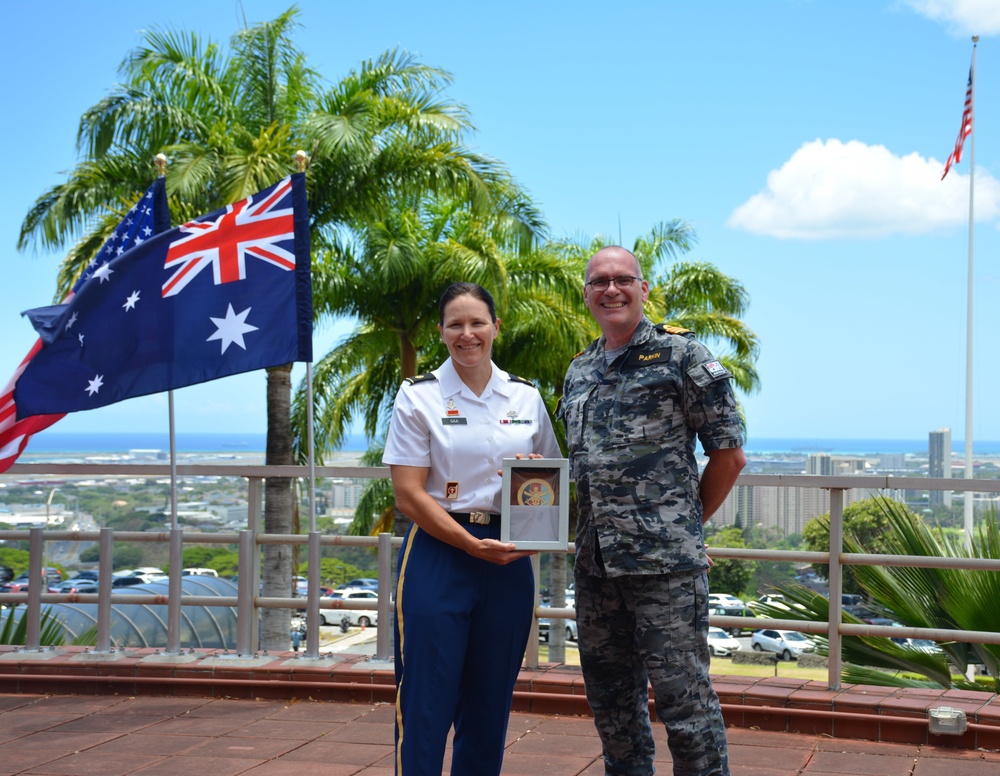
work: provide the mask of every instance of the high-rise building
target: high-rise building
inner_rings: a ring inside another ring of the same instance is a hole
[[[807,458],[806,474],[813,475],[830,476],[834,474],[833,462],[830,454],[826,453],[817,453],[813,454],[809,454]]]
[[[868,459],[863,457],[851,456],[836,456],[831,458],[832,470],[833,475],[847,476],[864,475],[868,473]]]
[[[904,471],[906,467],[906,455],[901,453],[892,453],[886,454],[884,453],[879,455],[878,470],[882,472]]]
[[[347,509],[356,507],[363,492],[367,481],[363,479],[352,478],[331,479],[330,507],[334,509]]]
[[[826,489],[790,487],[758,487],[738,485],[731,490],[725,502],[712,517],[712,522],[719,527],[737,524],[737,516],[740,527],[769,530],[775,530],[779,535],[786,536],[801,532],[810,519],[830,511],[830,491]],[[844,491],[844,507],[858,500],[871,497],[867,490],[854,488]]]
[[[928,447],[929,468],[928,476],[932,478],[951,478],[951,433],[950,428],[942,428],[935,431],[929,432]],[[929,504],[934,505],[942,505],[951,507],[952,491],[931,490],[929,494]]]

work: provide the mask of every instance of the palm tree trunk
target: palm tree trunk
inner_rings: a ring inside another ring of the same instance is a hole
[[[266,465],[289,465],[294,463],[290,409],[291,383],[291,364],[267,369],[267,418]],[[292,531],[293,513],[292,478],[269,478],[265,482],[264,529],[266,533],[288,534]],[[262,576],[264,597],[288,597],[292,595],[292,546],[267,544],[263,548]],[[291,613],[289,609],[263,609],[261,616],[261,648],[268,651],[288,649]]]
[[[401,378],[411,377],[417,374],[417,350],[408,332],[401,332],[400,338]]]
[[[400,339],[401,376],[403,379],[416,375],[417,351],[412,339],[407,332],[400,332]],[[403,536],[412,521],[397,509],[395,509],[393,530],[395,536]]]
[[[567,557],[565,553],[554,552],[550,554],[549,575],[550,606],[554,608],[563,608],[566,604],[566,587]],[[566,622],[562,619],[550,618],[549,633],[549,662],[560,663],[565,663],[565,638]]]

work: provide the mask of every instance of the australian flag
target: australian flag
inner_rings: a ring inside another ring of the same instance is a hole
[[[77,293],[102,266],[158,233],[170,229],[170,217],[163,178],[158,178],[119,223],[111,236],[94,257],[64,300],[63,304],[39,309],[39,314],[35,317],[36,325],[44,334],[22,360],[17,369],[0,394],[0,472],[6,471],[16,460],[26,447],[31,436],[47,428],[62,418],[65,413],[45,414],[31,414],[19,413],[15,402],[14,391],[16,384],[28,365],[54,335],[53,327]]]
[[[304,174],[298,173],[246,199],[155,236],[106,263],[99,264],[69,304],[53,318],[42,310],[28,313],[46,342],[18,379],[14,390],[18,417],[92,409],[133,397],[161,392],[234,374],[299,361],[311,361],[312,312],[308,218]]]

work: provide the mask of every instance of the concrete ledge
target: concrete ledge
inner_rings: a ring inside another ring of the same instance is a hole
[[[735,664],[760,665],[772,665],[776,663],[778,659],[777,654],[768,652],[745,651],[741,650],[733,653],[731,661]]]
[[[17,652],[15,647],[0,646],[0,693],[42,693],[56,695],[129,695],[282,700],[306,699],[366,703],[395,702],[395,683],[392,665],[371,660],[367,655],[339,654],[320,660],[297,659],[294,652],[275,653],[250,659],[224,659],[222,651],[186,652],[183,660],[165,660],[153,650],[131,650],[104,660],[75,646],[44,653]],[[1000,749],[1000,700],[993,693],[855,685],[830,690],[825,683],[790,677],[712,676],[728,726],[798,733],[818,733],[836,738],[923,744],[966,749]],[[590,712],[580,667],[549,663],[534,670],[522,669],[516,685],[513,706],[516,711],[549,715],[588,716]],[[963,736],[931,736],[926,722],[927,710],[942,706],[963,709],[970,727]]]
[[[798,659],[799,666],[806,668],[828,668],[829,662],[827,657],[825,656],[813,654],[802,654]]]

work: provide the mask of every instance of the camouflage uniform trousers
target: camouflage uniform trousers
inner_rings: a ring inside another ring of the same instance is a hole
[[[602,742],[606,773],[618,776],[647,776],[654,773],[654,744],[650,722],[648,688],[652,685],[657,716],[665,725],[676,776],[730,776],[725,728],[719,701],[709,679],[710,654],[707,643],[708,613],[706,571],[699,570],[669,575],[631,575],[603,578],[577,571],[576,580],[576,604],[580,654],[587,695]]]

